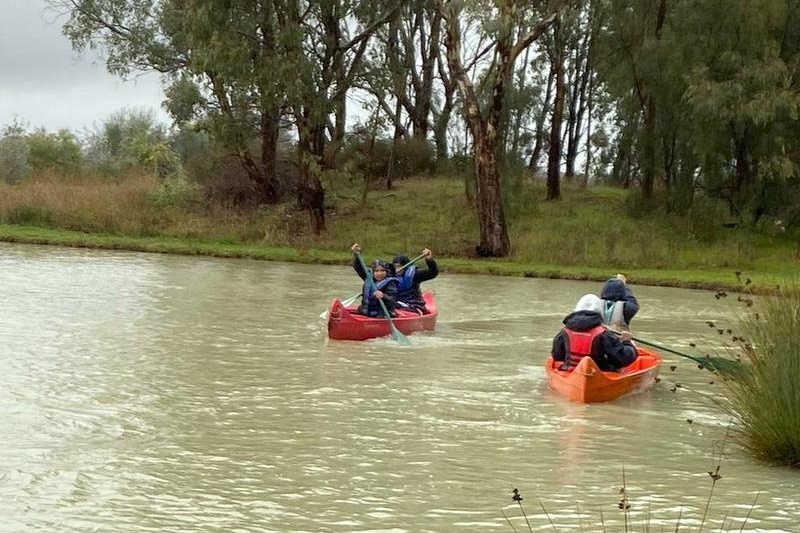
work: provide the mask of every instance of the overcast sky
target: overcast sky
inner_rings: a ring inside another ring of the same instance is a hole
[[[151,74],[132,78],[126,82],[106,72],[103,59],[94,51],[74,52],[69,41],[60,31],[65,19],[48,10],[44,0],[0,0],[0,130],[16,118],[31,127],[43,127],[50,131],[66,128],[77,131],[98,125],[115,112],[128,108],[152,110],[160,121],[168,122],[168,117],[159,105],[164,98],[161,84],[157,76]]]

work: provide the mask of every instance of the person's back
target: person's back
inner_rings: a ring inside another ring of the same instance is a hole
[[[402,255],[396,256],[393,260],[395,271],[399,272],[397,276],[398,280],[398,291],[397,300],[400,307],[417,311],[423,313],[427,312],[420,285],[424,282],[431,280],[438,276],[438,266],[436,262],[432,257],[432,253],[430,249],[426,248],[422,251],[425,258],[427,269],[418,269],[413,265],[409,265],[409,257]]]
[[[622,330],[628,330],[631,321],[638,311],[639,307],[638,301],[627,284],[625,276],[618,273],[616,277],[608,279],[603,285],[600,297],[603,302],[602,314],[604,323],[615,329]]]
[[[574,311],[563,320],[564,327],[554,338],[551,353],[554,360],[563,362],[562,369],[574,368],[583,357],[592,357],[602,370],[617,370],[631,364],[637,357],[636,349],[631,342],[629,333],[622,334],[622,339],[607,329],[603,323],[601,299],[594,295],[588,294],[580,299]]]

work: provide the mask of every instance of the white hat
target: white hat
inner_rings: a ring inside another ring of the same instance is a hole
[[[603,307],[601,299],[597,295],[593,294],[586,294],[580,298],[575,307],[574,311],[580,311],[584,310],[598,313],[598,314],[602,315],[603,311]]]

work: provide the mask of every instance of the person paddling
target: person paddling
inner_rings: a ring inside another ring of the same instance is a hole
[[[603,285],[600,296],[603,306],[603,323],[616,330],[623,331],[629,330],[631,320],[637,313],[639,309],[638,301],[630,288],[627,284],[627,278],[622,274],[618,274],[613,278],[608,279]]]
[[[634,362],[638,355],[629,332],[622,332],[620,338],[603,324],[603,302],[595,294],[585,294],[578,302],[574,311],[563,320],[564,328],[554,337],[551,353],[554,360],[563,362],[561,370],[573,369],[583,357],[592,357],[600,369],[606,371],[618,370]]]
[[[438,266],[436,262],[432,257],[432,251],[428,248],[423,248],[422,253],[426,262],[426,269],[422,270],[417,269],[414,265],[409,265],[409,258],[404,255],[398,255],[394,257],[393,264],[398,280],[398,292],[397,299],[399,308],[415,311],[420,314],[427,314],[428,310],[426,308],[420,285],[422,283],[433,279],[438,276]]]
[[[380,305],[381,299],[390,315],[395,316],[394,311],[397,303],[398,279],[389,275],[390,264],[380,259],[375,259],[370,266],[373,283],[366,282],[367,274],[364,270],[358,257],[354,257],[353,268],[361,279],[366,281],[362,287],[362,299],[357,312],[370,317],[384,317],[384,312]],[[361,253],[361,247],[357,242],[350,247],[354,255]]]

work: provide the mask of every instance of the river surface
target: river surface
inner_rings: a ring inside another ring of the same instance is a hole
[[[0,244],[0,533],[86,532],[441,532],[529,531],[511,490],[519,488],[532,531],[588,531],[623,531],[625,517],[618,507],[624,472],[632,530],[643,531],[648,520],[654,531],[697,531],[706,512],[704,531],[800,532],[800,474],[750,461],[727,435],[728,421],[711,399],[722,392],[710,374],[666,353],[661,382],[649,392],[607,404],[582,405],[566,402],[547,389],[542,363],[561,320],[583,293],[600,290],[598,283],[445,274],[425,285],[436,293],[440,314],[436,332],[411,336],[409,348],[386,338],[367,342],[328,341],[320,315],[332,296],[347,297],[359,291],[358,277],[347,267],[320,266]],[[642,308],[634,323],[637,335],[688,352],[690,341],[710,338],[706,320],[732,326],[739,309],[733,297],[717,301],[711,292],[633,286]],[[719,465],[721,477],[712,491],[709,473]]]

